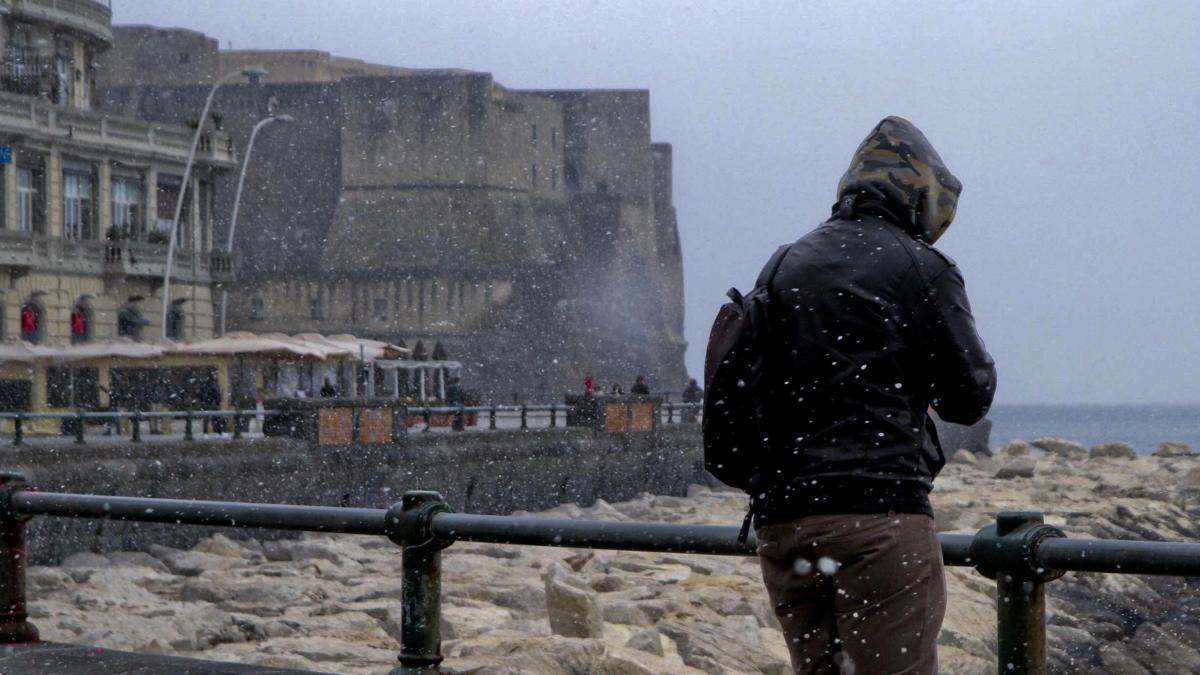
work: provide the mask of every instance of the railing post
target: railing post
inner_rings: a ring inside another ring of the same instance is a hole
[[[492,405],[489,410],[489,423],[488,430],[496,430],[497,412],[496,406]]]
[[[233,426],[232,435],[232,439],[237,440],[242,438],[242,434],[240,422],[242,416],[240,410],[234,410],[232,417],[232,422]]]
[[[85,443],[84,432],[85,434],[85,418],[82,411],[77,411],[76,416],[77,427],[76,425],[75,444],[81,444]]]
[[[550,427],[555,429],[556,425],[556,419],[557,407],[555,404],[551,404],[550,409]]]
[[[424,427],[423,432],[431,432],[431,413],[430,409],[427,405],[423,410],[423,415]]]
[[[528,430],[527,405],[523,403],[520,408],[520,429],[524,431],[524,430]]]
[[[142,414],[140,409],[135,409],[132,414],[131,423],[131,442],[137,443],[141,442],[141,428]]]
[[[184,441],[194,441],[193,428],[193,423],[194,417],[193,412],[190,408],[185,411],[185,418]]]
[[[435,492],[413,491],[405,494],[402,501],[389,509],[386,519],[389,539],[402,547],[402,609],[400,667],[392,671],[390,675],[412,675],[436,673],[442,661],[440,631],[440,602],[441,580],[440,550],[448,545],[435,539],[430,531],[433,518],[437,513],[450,511],[441,495]]]
[[[463,404],[459,404],[455,412],[453,413],[452,426],[452,431],[465,431],[465,413]]]
[[[12,503],[12,496],[26,487],[25,477],[21,474],[2,472],[0,476],[0,644],[37,642],[39,638],[37,629],[27,621],[25,576],[27,559],[25,541],[25,522],[29,519],[16,513]]]
[[[1043,675],[1047,674],[1046,643],[1045,582],[1061,577],[1063,572],[1047,569],[1037,561],[1036,550],[1043,539],[1066,536],[1060,529],[1044,524],[1043,514],[1034,512],[1004,512],[997,515],[996,524],[986,527],[977,534],[971,545],[971,556],[976,562],[978,571],[997,581],[997,602],[998,674],[1003,675]]]
[[[666,403],[667,410],[668,414],[667,419],[667,424],[674,424],[674,405],[670,403]]]
[[[23,416],[19,411],[14,418],[14,426],[13,447],[19,447],[24,443]]]

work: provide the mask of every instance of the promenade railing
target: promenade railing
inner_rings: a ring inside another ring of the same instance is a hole
[[[37,641],[38,630],[28,622],[25,581],[26,554],[25,525],[31,517],[44,516],[386,536],[402,549],[401,627],[399,665],[391,675],[409,675],[436,672],[441,662],[441,551],[459,540],[502,544],[740,556],[755,556],[756,540],[738,542],[738,527],[660,523],[642,523],[456,514],[437,492],[412,491],[389,510],[121,497],[42,492],[31,489],[20,474],[0,472],[0,645]],[[1200,576],[1200,544],[1067,538],[1061,529],[1045,524],[1039,512],[1006,512],[976,534],[939,534],[943,559],[948,566],[967,566],[996,581],[997,673],[1042,675],[1047,672],[1045,586],[1069,571],[1151,575]]]
[[[63,420],[64,435],[73,436],[76,443],[87,443],[88,424],[103,423],[117,427],[119,436],[123,424],[132,442],[141,442],[145,434],[144,425],[158,424],[165,419],[183,422],[182,440],[195,440],[197,425],[207,421],[212,427],[228,427],[231,439],[240,439],[248,432],[252,421],[262,421],[271,416],[295,414],[291,411],[276,410],[237,409],[233,410],[201,410],[139,411],[135,410],[39,412],[0,412],[0,420],[12,421],[12,446],[20,446],[26,443],[30,424],[39,420]],[[451,418],[450,425],[441,425],[450,431],[551,428],[565,427],[570,414],[575,408],[569,404],[553,403],[549,404],[475,405],[471,406],[431,406],[413,405],[401,406],[407,416],[418,418],[416,430],[425,432],[434,431],[436,418]],[[662,403],[662,422],[669,424],[699,422],[700,403]],[[476,422],[469,426],[465,420],[473,416]],[[147,433],[161,433],[156,430]]]

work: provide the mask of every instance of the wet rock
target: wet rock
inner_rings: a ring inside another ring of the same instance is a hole
[[[193,551],[186,551],[153,544],[150,548],[151,555],[158,559],[174,574],[185,576],[197,576],[204,572],[209,571],[227,570],[244,564],[243,560],[234,558]]]
[[[112,565],[120,567],[143,567],[167,574],[171,573],[169,569],[162,561],[155,557],[143,552],[113,552],[105,555]]]
[[[194,551],[216,555],[238,558],[248,557],[249,551],[241,545],[225,536],[221,534],[216,534],[197,543],[192,549]]]
[[[1042,437],[1031,442],[1031,445],[1044,451],[1048,454],[1068,459],[1082,459],[1088,457],[1088,449],[1084,446],[1076,442],[1059,438],[1049,437]]]
[[[638,631],[633,634],[626,643],[627,647],[659,656],[664,654],[661,636],[657,629],[652,627],[648,627]]]
[[[1001,457],[1014,457],[1028,455],[1030,451],[1030,444],[1022,440],[1013,440],[1004,445],[998,453]]]
[[[1036,466],[1037,462],[1032,457],[1024,456],[1019,456],[1010,462],[1001,467],[996,472],[994,477],[998,479],[1031,478],[1035,475]]]
[[[686,665],[710,672],[716,667],[728,669],[738,672],[758,672],[784,675],[790,672],[790,664],[758,648],[761,641],[757,624],[741,622],[734,627],[720,624],[685,623],[676,619],[658,622],[658,628],[661,633],[675,642],[680,656]]]
[[[72,554],[61,561],[60,566],[64,568],[103,568],[107,567],[111,564],[108,558],[101,554],[86,552]]]
[[[551,632],[565,637],[594,638],[602,637],[604,632],[603,615],[593,593],[567,581],[566,574],[561,567],[554,565],[548,570],[545,579],[546,606]]]
[[[1153,455],[1159,457],[1176,457],[1191,456],[1195,454],[1190,446],[1186,443],[1174,441],[1162,441],[1156,448]]]
[[[1136,459],[1137,454],[1134,448],[1127,443],[1119,442],[1112,442],[1093,446],[1089,451],[1089,458]]]

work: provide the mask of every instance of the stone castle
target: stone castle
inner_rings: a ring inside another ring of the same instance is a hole
[[[244,149],[251,129],[262,117],[289,114],[296,122],[269,126],[258,136],[248,168],[233,249],[239,260],[237,279],[230,285],[229,330],[346,333],[403,343],[423,356],[463,361],[469,386],[487,397],[554,395],[579,388],[587,373],[601,386],[646,374],[654,390],[677,391],[684,385],[683,296],[680,246],[672,197],[672,147],[651,141],[649,94],[646,90],[511,90],[496,83],[490,74],[457,70],[416,70],[375,65],[312,51],[226,51],[213,39],[189,30],[117,25],[112,48],[102,55],[97,74],[100,105],[107,111],[161,122],[194,123],[213,80],[253,64],[271,71],[258,81],[224,84],[216,97],[214,119]],[[214,207],[215,231],[225,240],[237,172],[219,176]]]

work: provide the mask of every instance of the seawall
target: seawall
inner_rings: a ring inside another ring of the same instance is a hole
[[[116,447],[76,446],[67,438],[60,446],[0,450],[0,467],[23,472],[34,487],[49,491],[165,498],[373,507],[387,507],[409,489],[440,490],[456,510],[493,514],[545,509],[567,501],[587,505],[598,499],[620,502],[646,492],[664,495],[683,495],[689,484],[705,480],[698,425],[663,426],[655,435],[597,435],[587,429],[550,429],[454,434],[411,434],[403,445],[323,446],[290,439],[271,439],[128,444]],[[77,551],[143,550],[154,544],[185,548],[218,530],[214,528],[60,518],[38,517],[28,525],[28,546],[34,564],[48,564]],[[259,538],[284,535],[257,529],[246,534]]]

